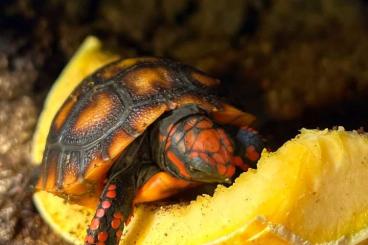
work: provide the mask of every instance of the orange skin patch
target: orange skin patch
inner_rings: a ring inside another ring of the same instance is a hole
[[[93,127],[105,119],[109,115],[112,108],[114,106],[113,101],[109,95],[110,94],[105,93],[101,93],[99,94],[98,94],[92,99],[87,107],[81,111],[79,115],[73,128],[76,132],[88,130],[89,128]]]
[[[198,183],[196,183],[177,178],[173,177],[173,176],[166,172],[159,172],[150,178],[138,191],[136,195],[134,200],[134,204],[154,201],[163,199],[168,197],[190,187],[198,186]]]
[[[69,114],[71,111],[77,100],[72,98],[69,98],[64,104],[58,113],[54,120],[54,125],[56,130],[59,130],[62,126],[69,115]]]

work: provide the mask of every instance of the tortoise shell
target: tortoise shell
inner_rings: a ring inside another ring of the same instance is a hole
[[[195,104],[210,113],[224,107],[212,91],[217,85],[218,81],[193,68],[170,60],[157,58],[141,58],[133,59],[119,60],[101,68],[91,75],[84,79],[63,104],[53,120],[49,133],[43,158],[40,177],[36,188],[48,191],[88,207],[87,197],[97,198],[101,192],[106,174],[116,159],[132,141],[140,135],[156,120],[166,112],[190,104]]]

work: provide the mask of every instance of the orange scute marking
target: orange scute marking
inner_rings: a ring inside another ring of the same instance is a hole
[[[110,95],[106,93],[100,93],[96,94],[90,102],[89,105],[80,112],[73,128],[76,131],[84,131],[99,124],[102,121],[110,114],[110,112],[114,105],[114,102]]]
[[[109,146],[107,150],[109,157],[112,159],[116,158],[134,139],[134,138],[123,130],[118,130],[115,132],[110,145]]]
[[[136,94],[141,95],[145,95],[152,94],[156,93],[158,88],[162,88],[169,89],[172,83],[172,79],[167,69],[162,68],[158,67],[156,68],[148,68],[140,69],[133,71],[129,72],[124,78],[126,86],[133,90]]]
[[[134,202],[135,204],[140,203],[149,202],[159,200],[170,196],[180,191],[198,184],[191,182],[182,179],[176,178],[168,173],[164,172],[159,172],[150,178],[138,191],[135,197]]]
[[[69,98],[60,109],[54,120],[54,123],[56,130],[59,130],[62,126],[69,115],[74,105],[75,105],[76,101],[75,99]]]
[[[211,86],[216,86],[221,82],[218,80],[203,74],[197,72],[193,72],[192,75],[193,78],[202,84],[206,86],[213,87]]]
[[[137,113],[131,117],[133,118],[131,122],[129,122],[132,127],[138,132],[140,133],[144,132],[146,128],[160,116],[169,108],[166,104],[158,104],[160,105],[156,105],[149,107],[149,106],[141,108],[143,109],[134,113]]]
[[[171,151],[169,151],[166,153],[169,160],[178,168],[179,172],[182,176],[189,177],[189,175],[185,167],[183,162]]]
[[[257,161],[260,157],[260,154],[258,153],[253,145],[251,145],[246,148],[246,156],[249,160],[253,161]]]

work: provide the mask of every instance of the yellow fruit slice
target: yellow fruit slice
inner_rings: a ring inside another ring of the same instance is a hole
[[[355,244],[368,242],[368,159],[368,135],[355,132],[346,132],[342,127],[337,130],[302,130],[301,134],[288,142],[274,153],[263,152],[258,170],[252,170],[239,176],[233,185],[227,188],[219,186],[212,197],[204,195],[191,202],[172,205],[164,204],[141,205],[137,208],[133,219],[125,231],[121,244],[248,244]],[[65,200],[44,192],[39,192],[34,195],[35,203],[41,214],[54,229],[66,239],[77,244],[82,244],[86,229],[94,211],[80,206],[68,204]],[[47,119],[40,120],[35,137],[35,144],[43,144],[35,147],[43,148],[48,128],[55,111],[55,104],[50,104],[53,98],[67,97],[65,90],[70,91],[70,85],[65,82],[74,80],[73,88],[78,81],[68,75],[68,69],[74,69],[74,65],[70,64],[55,86],[60,86],[51,92],[43,113]],[[81,51],[71,62],[88,65],[95,59],[92,54],[88,59],[80,60]],[[33,151],[35,162],[41,158],[42,150]]]

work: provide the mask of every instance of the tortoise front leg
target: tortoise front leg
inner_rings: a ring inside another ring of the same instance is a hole
[[[139,187],[143,185],[150,177],[159,171],[157,167],[149,165],[138,166],[131,166],[130,169],[121,171],[116,173],[112,172],[104,189],[100,197],[99,203],[94,216],[88,228],[85,244],[94,244],[103,245],[101,244],[113,245],[118,244],[124,228],[124,222],[126,225],[133,213],[133,201]]]
[[[118,244],[123,230],[123,223],[131,213],[131,205],[135,192],[135,187],[134,178],[124,179],[124,176],[120,175],[115,175],[110,178],[102,193],[94,216],[88,228],[85,244],[106,244],[113,245]]]

